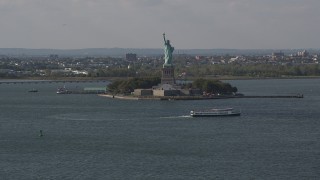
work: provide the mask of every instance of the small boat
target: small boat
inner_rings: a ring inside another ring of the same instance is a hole
[[[33,88],[34,89],[32,89],[27,92],[38,92],[38,90]]]
[[[56,93],[59,94],[70,94],[71,92],[72,91],[68,91],[65,87],[61,87],[59,88],[58,88]]]
[[[237,111],[232,108],[226,108],[224,109],[214,109],[202,110],[196,111],[194,110],[190,111],[190,116],[195,117],[200,117],[217,116],[238,116],[242,113],[239,111]]]

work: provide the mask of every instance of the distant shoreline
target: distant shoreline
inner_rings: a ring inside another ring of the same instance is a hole
[[[124,79],[133,78],[135,77],[100,77],[96,78],[86,77],[67,77],[51,78],[35,77],[31,77],[29,78],[0,78],[0,81],[33,81],[31,80],[38,81],[110,81],[120,79]],[[275,77],[253,77],[233,76],[220,76],[210,77],[206,76],[208,77],[202,77],[206,79],[226,80],[263,80],[282,79],[320,79],[320,76],[295,76]],[[191,79],[186,79],[180,80],[182,79],[177,79],[175,80],[186,81],[191,81],[196,78],[189,78]]]
[[[221,76],[217,77],[204,77],[210,79],[228,80],[264,80],[281,79],[320,79],[320,76],[292,76],[276,77],[251,77],[235,76]]]
[[[0,48],[0,54],[8,56],[19,57],[47,56],[51,54],[56,54],[63,57],[75,57],[102,56],[119,57],[123,57],[126,52],[134,52],[138,54],[152,56],[163,56],[163,48],[152,48],[94,48],[66,49],[60,49],[52,48],[54,49],[42,48],[38,49],[30,48]],[[281,51],[285,54],[292,54],[305,49],[306,50],[311,53],[318,53],[319,49],[315,48],[311,48],[279,49],[249,49],[227,48],[210,48],[202,49],[192,48],[190,49],[176,49],[176,53],[174,55],[184,54],[191,55],[202,55],[207,56],[220,55],[224,55],[228,54],[233,56],[242,55],[269,55],[276,51],[276,52]]]

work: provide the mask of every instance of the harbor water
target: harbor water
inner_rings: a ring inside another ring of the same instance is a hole
[[[303,94],[305,98],[267,98],[259,99],[252,98],[181,101],[133,100],[125,100],[102,97],[92,94],[56,94],[56,88],[64,84],[50,83],[0,84],[0,179],[153,179],[181,179],[185,180],[206,179],[320,179],[320,79],[282,79],[280,80],[240,80],[228,81],[242,93],[246,95],[290,95]],[[232,107],[241,111],[241,116],[233,117],[204,117],[192,118],[189,114],[192,109],[223,108]],[[101,87],[106,83],[89,83],[65,84],[66,86]],[[27,92],[34,88],[39,92]]]

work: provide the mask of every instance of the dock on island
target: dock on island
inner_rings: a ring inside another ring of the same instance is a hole
[[[252,95],[246,96],[248,95],[241,97],[236,97],[239,98],[304,98],[303,94],[299,94],[295,95],[264,95],[266,96],[258,95]]]

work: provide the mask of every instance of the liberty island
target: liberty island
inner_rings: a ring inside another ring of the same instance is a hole
[[[217,98],[226,98],[232,96],[234,96],[237,91],[237,87],[233,87],[228,83],[224,83],[218,80],[212,80],[200,79],[193,81],[197,83],[181,84],[177,84],[175,78],[175,68],[173,58],[174,47],[171,45],[170,40],[166,39],[165,33],[163,33],[164,47],[164,62],[161,69],[161,74],[160,82],[155,81],[155,79],[151,80],[146,78],[142,79],[136,78],[116,82],[109,85],[109,91],[113,95],[100,95],[102,96],[115,97],[119,98],[132,99],[152,99],[169,100],[173,99],[186,100],[206,99]],[[127,84],[132,85],[126,87],[120,86],[122,84]],[[138,87],[141,86],[141,82],[145,82],[143,87]],[[122,95],[118,96],[119,92],[123,92]],[[146,89],[146,82],[148,82],[148,86]],[[220,96],[213,96],[218,95]]]

